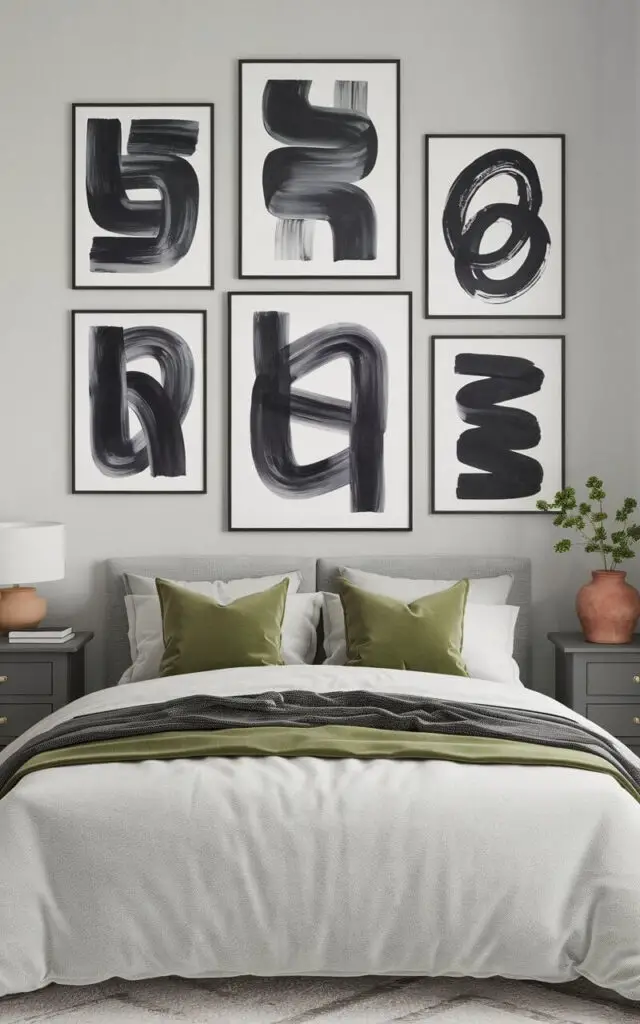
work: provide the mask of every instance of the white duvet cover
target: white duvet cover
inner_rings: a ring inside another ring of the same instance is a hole
[[[284,759],[242,757],[61,767],[27,775],[0,803],[0,995],[36,989],[49,983],[88,984],[116,976],[133,979],[161,976],[403,974],[525,978],[559,982],[581,976],[640,1000],[640,805],[609,776],[560,767],[473,766],[434,761]],[[271,689],[359,689],[449,697],[456,700],[541,709],[580,718],[550,699],[517,686],[407,672],[324,666],[294,666],[220,671],[134,684],[88,695],[27,732],[30,736],[75,715],[196,693],[253,693]]]

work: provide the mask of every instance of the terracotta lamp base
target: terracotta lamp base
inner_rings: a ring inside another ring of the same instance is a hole
[[[38,595],[35,587],[16,587],[0,588],[0,633],[5,633],[10,630],[31,628],[37,626],[45,616],[47,608],[46,600]]]

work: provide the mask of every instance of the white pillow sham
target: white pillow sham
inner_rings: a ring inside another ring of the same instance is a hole
[[[519,667],[513,656],[514,636],[519,607],[502,604],[482,604],[468,601],[465,609],[462,654],[469,675],[475,678],[513,685],[522,685],[519,674]],[[326,592],[323,596],[323,612],[325,664],[345,665],[347,656],[344,617],[340,596]],[[408,598],[409,602],[418,598]]]
[[[295,572],[264,576],[241,578],[224,581],[219,580],[211,581],[194,581],[170,580],[177,585],[183,586],[194,591],[221,595],[217,599],[222,603],[228,603],[240,597],[260,592],[278,584],[285,578],[289,578],[288,597],[298,592],[301,582],[301,573]],[[141,576],[129,573],[123,573],[126,593],[133,595],[148,595],[157,596],[155,577]],[[203,591],[198,589],[203,586],[209,588],[213,587],[214,591],[207,590]]]
[[[158,678],[159,667],[164,650],[161,610],[158,597],[151,594],[125,596],[125,603],[129,625],[129,640],[132,662],[119,681],[119,685]],[[285,664],[310,664],[314,662],[317,646],[317,632],[322,606],[322,593],[305,593],[287,596],[282,631],[282,656]],[[210,596],[224,605],[235,599],[220,594],[214,583],[201,583],[186,584],[187,588]]]
[[[446,580],[424,580],[400,577],[393,577],[345,567],[340,567],[339,574],[356,586],[368,591],[409,603],[421,597],[433,594],[449,588],[458,581],[454,579]],[[469,583],[468,602],[490,605],[505,605],[514,579],[509,573],[493,577],[470,578]]]

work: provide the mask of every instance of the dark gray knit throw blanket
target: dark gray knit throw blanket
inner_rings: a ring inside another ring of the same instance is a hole
[[[208,731],[232,728],[288,725],[302,727],[338,724],[379,729],[447,734],[504,739],[574,749],[599,756],[611,764],[640,792],[640,769],[633,755],[620,751],[611,738],[597,734],[584,725],[554,714],[532,710],[478,705],[432,698],[356,691],[322,693],[288,690],[237,696],[186,696],[162,702],[77,716],[27,740],[0,765],[0,791],[21,765],[37,754],[79,744],[173,731]]]

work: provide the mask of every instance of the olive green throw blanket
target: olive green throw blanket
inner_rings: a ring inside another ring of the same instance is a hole
[[[84,764],[218,756],[268,756],[340,758],[438,759],[463,763],[570,767],[610,774],[640,802],[640,772],[632,756],[627,757],[608,739],[562,716],[528,710],[468,704],[437,699],[354,691],[320,694],[307,691],[287,691],[232,697],[190,696],[159,703],[78,716],[26,741],[0,764],[0,798],[10,791],[26,774],[47,768]]]
[[[615,767],[601,757],[581,751],[517,741],[441,734],[408,733],[359,727],[329,725],[309,729],[293,726],[226,729],[215,732],[173,732],[93,742],[42,753],[31,758],[14,773],[0,794],[5,795],[24,775],[46,768],[86,764],[219,756],[272,756],[370,759],[375,758],[426,760],[431,759],[476,764],[537,765],[567,767],[610,774],[633,796],[640,801],[640,794]]]

